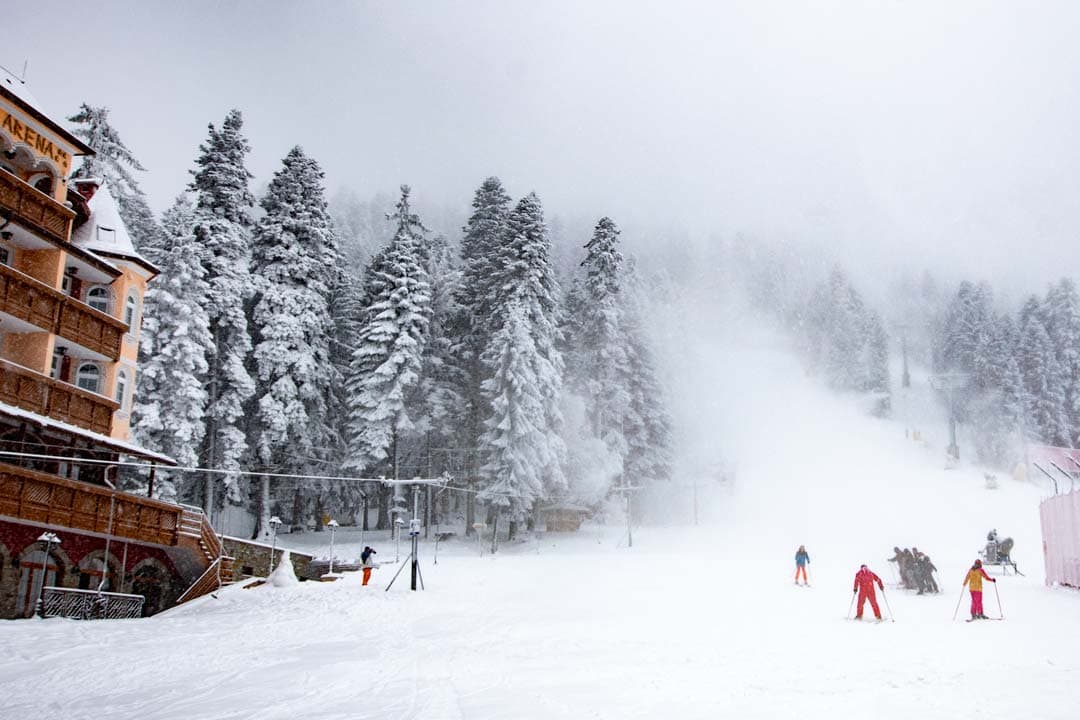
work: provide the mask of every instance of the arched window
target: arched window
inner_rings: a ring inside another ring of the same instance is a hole
[[[90,363],[85,363],[79,366],[76,376],[76,385],[85,390],[96,393],[99,392],[101,377],[101,372],[97,365]]]
[[[102,312],[109,313],[110,295],[109,289],[104,286],[94,286],[87,292],[86,301],[89,306]]]
[[[136,292],[133,291],[128,294],[125,303],[124,321],[129,327],[128,332],[133,334],[137,328],[136,323],[138,308],[138,300]]]
[[[117,376],[115,392],[115,399],[120,405],[120,410],[124,410],[126,401],[128,381],[128,376],[126,370],[120,370]]]

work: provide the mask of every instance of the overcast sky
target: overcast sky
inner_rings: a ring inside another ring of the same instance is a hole
[[[351,186],[363,195],[408,181],[422,199],[464,208],[483,177],[497,173],[516,196],[535,188],[550,212],[595,217],[605,214],[640,230],[681,226],[700,236],[735,233],[832,244],[855,262],[867,257],[966,268],[975,278],[1007,273],[1036,285],[1080,266],[1080,3],[974,2],[625,2],[206,2],[59,3],[37,0],[4,8],[5,38],[0,63],[19,73],[26,59],[30,88],[49,112],[68,115],[83,101],[111,108],[113,122],[148,170],[141,183],[159,210],[182,189],[208,122],[218,123],[232,106],[243,110],[256,183],[265,183],[291,145],[300,144],[324,165],[331,189]]]

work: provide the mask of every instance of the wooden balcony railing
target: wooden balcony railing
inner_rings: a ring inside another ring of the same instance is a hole
[[[0,311],[51,332],[56,328],[64,296],[62,292],[36,280],[10,267],[0,264]]]
[[[113,360],[119,359],[123,336],[128,328],[127,324],[68,296],[64,296],[54,333],[107,356]]]
[[[7,171],[0,168],[0,209],[11,214],[13,220],[56,242],[64,243],[69,242],[72,222],[76,213],[49,196],[39,191]]]
[[[48,417],[106,435],[110,434],[113,414],[119,407],[118,403],[105,397],[48,377],[8,361],[0,360],[0,401]]]
[[[124,334],[128,328],[125,323],[8,266],[0,265],[0,311],[73,341],[82,346],[106,356],[115,361],[119,358]]]
[[[169,546],[178,545],[178,531],[182,509],[176,505],[6,464],[0,463],[0,515],[56,527],[94,532],[137,541]]]

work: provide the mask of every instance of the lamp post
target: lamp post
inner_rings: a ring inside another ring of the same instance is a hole
[[[327,525],[329,529],[331,537],[329,567],[329,574],[333,574],[334,552],[334,542],[336,529],[339,527],[339,523],[332,518]]]
[[[39,591],[39,614],[41,618],[45,619],[44,587],[45,588],[51,546],[55,543],[58,547],[61,543],[61,539],[54,533],[50,532],[44,532],[37,540],[44,544],[44,557],[42,565],[41,584]]]
[[[273,572],[274,552],[276,548],[276,535],[277,529],[282,523],[279,517],[273,515],[268,522],[269,526],[270,524],[272,540],[268,576]]]

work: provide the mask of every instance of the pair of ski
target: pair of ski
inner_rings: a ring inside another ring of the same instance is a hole
[[[981,618],[974,618],[966,619],[965,622],[973,622],[981,620],[989,620],[1000,621],[1005,619],[1002,617],[995,618],[991,617],[983,617]]]

